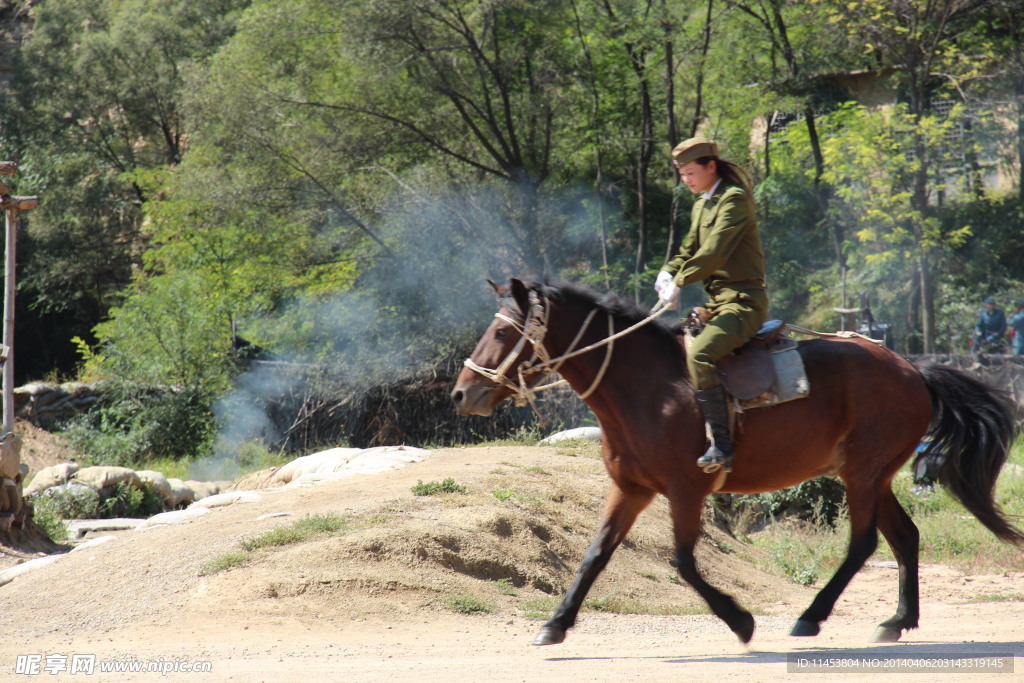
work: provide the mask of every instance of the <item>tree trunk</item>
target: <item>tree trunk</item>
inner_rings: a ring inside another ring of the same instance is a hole
[[[1024,205],[1024,78],[1017,78],[1015,81],[1015,92],[1018,115],[1017,126],[1018,181],[1018,198],[1022,205]]]
[[[679,136],[675,112],[674,81],[675,69],[674,46],[673,38],[675,27],[673,23],[667,21],[663,24],[665,32],[665,63],[667,134],[670,149],[675,147],[679,141]],[[673,192],[670,207],[667,239],[663,264],[671,259],[677,248],[677,221],[678,201],[677,194]],[[680,180],[677,173],[673,171],[674,187],[678,187]]]
[[[936,284],[933,276],[931,260],[927,252],[923,251],[918,255],[919,266],[921,301],[920,309],[923,338],[924,354],[935,354],[936,325],[934,311],[935,305],[934,301]]]
[[[637,197],[637,244],[633,275],[638,276],[646,269],[648,256],[648,240],[647,181],[654,144],[653,117],[649,84],[647,78],[646,49],[630,45],[628,50],[638,81],[641,102],[640,121],[641,136],[637,159],[636,187]],[[639,277],[635,277],[634,298],[639,303],[641,285]]]
[[[713,0],[708,0],[707,10],[703,32],[703,41],[701,47],[701,57],[698,63],[695,88],[695,106],[690,128],[690,137],[695,136],[703,117],[703,88],[706,58],[709,50],[711,35],[711,25],[713,5]]]

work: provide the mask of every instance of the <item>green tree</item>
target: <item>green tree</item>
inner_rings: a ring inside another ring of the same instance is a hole
[[[907,200],[910,206],[909,223],[905,227],[920,247],[912,256],[918,286],[911,292],[920,315],[921,349],[927,353],[934,353],[936,292],[940,253],[933,238],[937,198],[935,181],[941,170],[938,166],[943,149],[929,134],[933,126],[928,122],[934,98],[955,89],[962,88],[979,75],[979,68],[962,50],[980,25],[987,3],[975,0],[867,0],[838,6],[832,18],[835,23],[853,27],[864,42],[866,52],[875,55],[879,64],[895,66],[900,91],[906,101],[906,113],[914,124],[909,130],[913,171]]]
[[[911,329],[915,328],[914,291],[921,286],[920,273],[906,267],[908,263],[921,265],[921,253],[929,254],[928,267],[938,268],[941,262],[939,257],[962,245],[971,233],[969,225],[944,226],[930,206],[925,212],[913,200],[924,162],[914,152],[922,146],[929,150],[928,187],[941,192],[946,181],[939,172],[943,156],[952,154],[946,138],[960,112],[956,108],[947,116],[935,113],[917,117],[903,104],[881,112],[874,112],[860,106],[849,104],[828,117],[829,133],[823,146],[826,165],[825,179],[835,189],[837,200],[833,220],[843,221],[856,242],[846,245],[860,272],[860,282],[867,285],[895,310],[902,304]]]
[[[4,111],[6,157],[21,161],[24,185],[43,198],[39,209],[26,219],[21,289],[38,317],[32,327],[42,326],[65,339],[49,340],[52,345],[68,342],[73,333],[83,337],[118,299],[145,247],[141,226],[145,191],[135,178],[136,170],[176,164],[182,158],[185,128],[180,103],[186,75],[212,53],[232,31],[237,11],[248,3],[241,0],[121,0],[117,1],[53,0],[32,7],[32,29],[19,49],[13,87],[16,106]]]

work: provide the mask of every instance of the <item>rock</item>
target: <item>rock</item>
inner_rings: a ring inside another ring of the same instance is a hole
[[[599,441],[601,438],[601,430],[597,427],[581,427],[562,431],[551,435],[540,441],[538,445],[551,445],[568,440],[581,439],[591,441]]]
[[[430,452],[423,449],[401,446],[390,446],[365,449],[338,448],[301,457],[281,467],[272,477],[271,485],[303,486],[314,485],[321,482],[354,476],[358,474],[371,474],[399,468],[409,463],[422,460]]]
[[[109,519],[99,519],[65,520],[64,525],[72,539],[79,539],[91,532],[102,531],[114,531],[134,529],[145,520],[136,518],[113,518]]]
[[[262,497],[257,493],[249,491],[231,491],[217,494],[199,499],[192,503],[189,508],[200,506],[211,508],[229,505],[236,503],[249,503],[261,501]]]
[[[187,509],[171,511],[158,514],[140,523],[134,530],[138,531],[166,525],[182,523],[196,518],[209,513],[211,509],[206,507],[191,507]]]

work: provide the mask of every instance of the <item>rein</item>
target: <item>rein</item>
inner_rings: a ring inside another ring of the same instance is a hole
[[[502,362],[494,370],[482,367],[468,357],[463,364],[493,382],[512,390],[515,405],[521,406],[529,404],[540,419],[544,421],[535,404],[535,397],[538,392],[568,383],[564,379],[541,385],[549,375],[555,374],[566,360],[606,346],[605,357],[595,378],[587,390],[578,395],[584,400],[593,394],[600,384],[610,364],[615,341],[652,321],[664,312],[668,306],[659,301],[652,309],[650,315],[643,320],[619,332],[614,334],[614,317],[608,312],[608,337],[583,348],[574,350],[597,313],[597,308],[590,311],[573,340],[562,355],[552,359],[543,342],[548,330],[548,309],[542,305],[538,294],[531,290],[529,295],[530,308],[522,326],[514,319],[498,311],[494,316],[509,323],[520,333],[520,339]],[[533,355],[517,367],[518,384],[507,377],[508,371],[527,343],[533,347]],[[523,376],[532,372],[542,373],[531,385]]]

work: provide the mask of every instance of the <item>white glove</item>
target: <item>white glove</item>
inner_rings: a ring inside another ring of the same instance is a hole
[[[655,282],[654,289],[658,294],[660,302],[667,304],[670,309],[678,306],[679,287],[674,282],[673,276],[669,273],[665,271],[660,271]]]
[[[660,295],[661,291],[666,284],[672,283],[673,279],[671,274],[663,270],[657,275],[654,285],[654,290]]]

